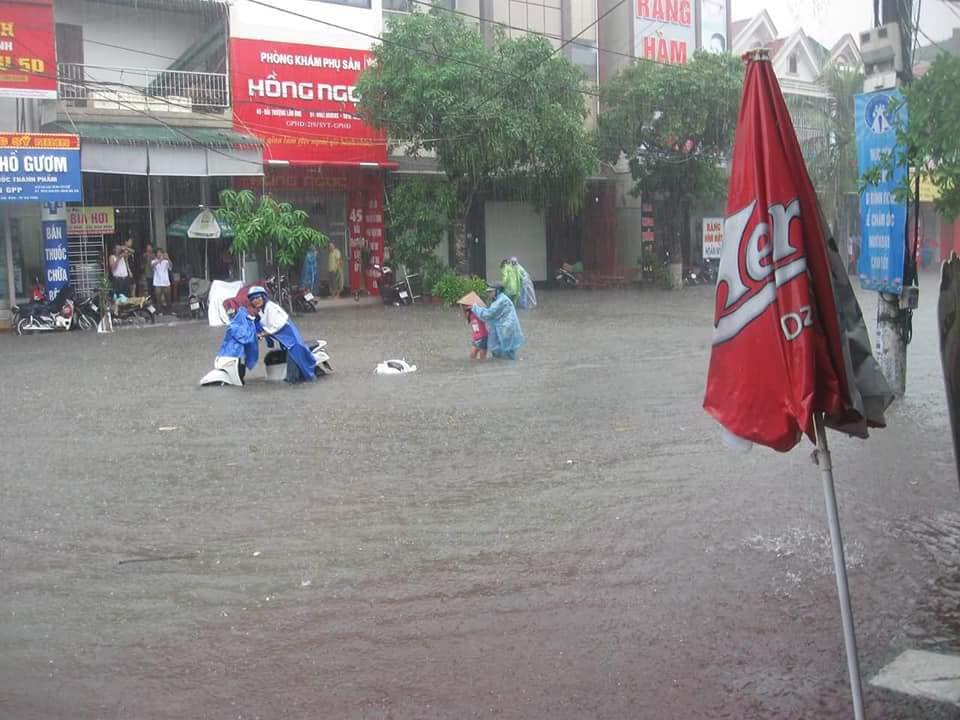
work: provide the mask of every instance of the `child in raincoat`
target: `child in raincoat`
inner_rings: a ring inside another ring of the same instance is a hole
[[[471,327],[472,334],[471,338],[472,342],[470,357],[471,360],[485,360],[487,355],[488,341],[488,331],[485,323],[476,316],[470,307],[464,306],[464,311],[467,324]]]
[[[524,345],[525,340],[514,305],[506,293],[504,287],[498,284],[493,287],[493,298],[489,308],[476,303],[471,307],[471,311],[477,318],[485,323],[488,331],[487,349],[494,358],[516,359],[520,348]]]

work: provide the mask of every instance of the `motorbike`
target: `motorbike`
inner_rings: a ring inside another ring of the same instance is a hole
[[[579,281],[569,265],[563,264],[558,270],[555,276],[555,280],[562,288],[573,288],[579,286]]]
[[[53,301],[48,303],[35,301],[23,306],[13,306],[12,311],[16,319],[15,324],[17,334],[21,335],[25,332],[43,332],[57,330],[69,330],[78,325],[73,297],[75,293],[69,284],[60,289]]]
[[[200,386],[243,386],[245,382],[245,369],[239,358],[218,356],[214,360],[214,368],[203,377],[200,382]],[[269,351],[264,359],[267,380],[283,380],[286,373],[286,351],[282,349]],[[328,375],[333,372],[327,347],[327,342],[323,340],[317,340],[307,344],[316,363],[316,372],[318,376]]]
[[[316,312],[317,308],[315,302],[315,297],[309,289],[303,288],[293,288],[290,293],[293,311],[299,313]]]
[[[204,317],[207,312],[210,282],[202,278],[191,278],[189,282],[189,289],[188,306],[191,318],[195,319]]]
[[[81,299],[76,302],[74,307],[77,317],[77,324],[80,329],[87,330],[95,329],[99,323],[101,318],[100,308],[94,298],[90,297]]]
[[[112,314],[114,322],[127,322],[135,324],[155,324],[156,320],[156,308],[153,304],[152,299],[148,296],[133,298],[125,298],[123,302],[118,299],[114,304]]]
[[[377,281],[380,291],[382,302],[387,305],[401,306],[413,304],[415,299],[409,279],[397,281],[394,271],[388,266],[373,265],[373,276]],[[359,300],[359,292],[356,299]]]

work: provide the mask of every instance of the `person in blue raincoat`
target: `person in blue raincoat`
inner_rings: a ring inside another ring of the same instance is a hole
[[[314,357],[287,313],[276,303],[270,300],[265,289],[259,286],[253,286],[248,293],[248,304],[258,314],[257,325],[259,334],[266,338],[267,346],[271,348],[276,341],[287,353],[287,365],[286,382],[294,383],[315,380],[316,376],[315,370],[316,364]]]
[[[256,366],[259,356],[259,341],[256,324],[256,316],[249,313],[242,307],[233,317],[226,330],[224,338],[218,353],[218,357],[237,358],[239,362],[238,373],[242,383],[246,372]]]
[[[310,246],[306,251],[301,269],[300,286],[304,289],[308,290],[312,293],[317,293],[319,289],[318,255],[316,246]]]
[[[498,358],[516,359],[520,348],[526,343],[519,321],[514,304],[504,290],[503,285],[498,283],[492,287],[493,293],[491,304],[487,307],[475,304],[471,309],[474,315],[486,324],[488,332],[488,350],[493,357]]]

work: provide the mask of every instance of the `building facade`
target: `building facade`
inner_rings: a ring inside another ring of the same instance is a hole
[[[68,247],[72,282],[91,293],[112,245],[130,239],[138,252],[148,243],[168,248],[180,279],[212,270],[213,276],[227,272],[224,242],[207,252],[200,244],[166,233],[174,219],[200,206],[214,205],[222,188],[264,190],[307,211],[313,225],[327,234],[345,257],[348,289],[377,291],[368,266],[383,259],[385,186],[415,174],[440,172],[430,157],[412,158],[355,117],[355,85],[390,17],[426,9],[415,0],[286,0],[282,2],[207,0],[15,0],[0,2],[0,15],[32,18],[31,27],[50,25],[31,43],[45,46],[50,66],[26,74],[42,89],[6,89],[0,67],[0,132],[57,134],[79,138],[82,197],[63,203],[71,218]],[[445,0],[435,6],[475,24],[481,35],[539,33],[580,68],[593,88],[639,57],[667,63],[684,63],[698,47],[726,50],[730,13],[726,0],[544,0],[535,4],[508,0]],[[588,181],[582,214],[574,219],[506,197],[487,197],[471,226],[472,271],[494,278],[502,256],[519,255],[537,281],[548,280],[561,262],[583,260],[600,272],[614,274],[635,263],[642,248],[641,200],[630,195],[632,182],[624,168],[606,167]],[[45,268],[42,203],[5,202],[0,200],[4,231],[0,249],[0,312],[26,293]],[[585,95],[592,122],[600,110],[595,96]],[[252,263],[246,275],[259,275],[264,266]]]
[[[0,3],[0,14],[16,17],[26,7],[36,36],[31,41],[50,55],[49,66],[32,76],[52,80],[53,93],[32,97],[16,91],[0,100],[0,131],[78,136],[83,196],[57,210],[69,217],[67,247],[71,281],[85,295],[94,292],[104,270],[105,256],[113,244],[131,239],[138,252],[148,243],[168,249],[175,259],[176,280],[183,281],[217,264],[216,246],[208,258],[200,244],[167,237],[166,228],[181,214],[215,201],[218,192],[238,178],[263,174],[262,143],[257,137],[234,131],[228,69],[228,5],[216,0],[21,0]],[[44,249],[43,213],[51,209],[37,202],[2,202],[4,237],[0,247],[0,313],[9,307],[11,297],[23,298],[37,276],[43,281],[49,248]],[[142,272],[135,258],[132,270]]]

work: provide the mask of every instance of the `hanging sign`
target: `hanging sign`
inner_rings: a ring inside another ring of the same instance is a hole
[[[723,244],[723,218],[703,218],[702,225],[702,255],[703,259],[718,259],[721,257]]]
[[[238,130],[255,134],[265,142],[264,159],[301,163],[335,162],[340,164],[381,163],[387,161],[386,136],[363,123],[356,114],[356,81],[373,57],[369,51],[232,37],[230,41],[234,125]]]
[[[67,212],[64,202],[45,202],[41,207],[41,226],[43,239],[45,283],[48,300],[53,300],[61,288],[69,283],[69,272],[70,268],[67,243]]]
[[[879,183],[866,186],[860,195],[861,252],[858,267],[860,283],[863,289],[901,295],[903,284],[907,211],[905,203],[897,201],[893,195],[905,177],[907,169],[901,166],[886,174]],[[861,175],[876,165],[892,152],[897,143],[890,103],[903,97],[892,90],[856,95],[855,102],[856,134],[859,169]],[[906,107],[901,105],[900,114],[906,120]]]
[[[70,207],[67,212],[67,234],[72,237],[83,236],[113,235],[115,231],[115,211],[113,207]]]
[[[20,98],[57,99],[57,71],[55,45],[55,30],[53,4],[48,0],[24,0],[20,2],[0,2],[0,97]]]
[[[694,19],[693,4],[690,0],[635,0],[635,56],[665,64],[686,64],[696,50],[696,32]]]
[[[82,179],[80,161],[80,144],[78,135],[49,134],[0,133],[0,203],[49,201],[68,202],[82,200]]]

